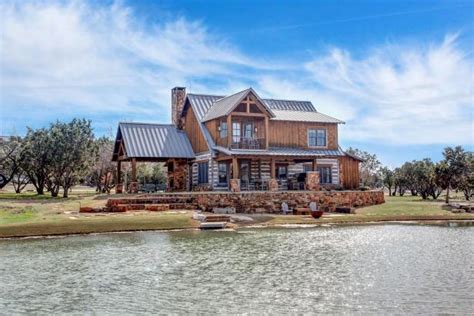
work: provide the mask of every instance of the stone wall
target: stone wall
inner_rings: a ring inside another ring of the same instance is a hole
[[[234,207],[239,213],[279,213],[281,210],[281,203],[286,202],[291,208],[304,207],[308,207],[310,202],[316,202],[323,211],[334,211],[336,207],[359,207],[380,204],[384,203],[384,196],[382,191],[281,191],[277,192],[250,192],[228,193],[214,193],[195,195],[195,203],[204,210],[211,211],[215,207]]]

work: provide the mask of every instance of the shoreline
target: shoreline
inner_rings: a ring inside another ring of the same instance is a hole
[[[229,228],[214,230],[217,231],[237,231],[243,229],[270,229],[272,228],[297,229],[342,226],[383,225],[422,225],[450,227],[450,223],[456,224],[451,227],[470,227],[474,225],[474,218],[466,216],[465,218],[461,217],[457,218],[437,218],[434,216],[431,218],[395,219],[391,218],[383,219],[359,219],[339,221],[329,221],[310,223],[269,223],[239,224],[231,223]],[[99,235],[106,234],[132,233],[137,232],[164,232],[189,231],[202,231],[196,226],[185,226],[181,227],[157,228],[142,228],[136,229],[132,228],[128,229],[95,231],[85,232],[67,232],[39,234],[34,235],[26,234],[3,235],[1,231],[2,227],[0,227],[0,241],[5,240],[45,239],[50,238],[59,238],[71,236]]]

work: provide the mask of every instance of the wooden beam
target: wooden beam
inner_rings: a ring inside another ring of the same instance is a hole
[[[254,117],[268,117],[268,116],[262,113],[254,113],[238,112],[232,112],[232,115],[237,116]]]
[[[119,161],[121,160],[117,161],[117,173],[116,177],[117,175],[116,183],[117,185],[121,183],[121,161]]]
[[[271,160],[271,178],[274,179],[276,178],[276,169],[275,160],[273,157]]]
[[[265,144],[265,149],[268,149],[269,145],[269,120],[268,116],[265,116],[264,123],[265,128],[264,126],[265,132],[264,130]]]
[[[235,179],[239,179],[239,172],[238,159],[235,157],[233,157],[232,160],[232,167],[233,171],[232,178]]]
[[[317,162],[315,158],[312,162],[312,171],[316,171],[317,169]]]
[[[131,163],[131,182],[135,182],[137,181],[137,177],[136,162],[136,158],[132,158]]]

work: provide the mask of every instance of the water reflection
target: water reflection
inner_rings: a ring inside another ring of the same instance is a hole
[[[446,313],[466,313],[472,309],[474,229],[437,227],[382,225],[378,226],[301,229],[272,229],[237,232],[181,232],[163,233],[151,232],[68,237],[55,239],[0,241],[0,309],[6,314],[26,312],[31,313],[186,313],[299,313],[329,312]]]

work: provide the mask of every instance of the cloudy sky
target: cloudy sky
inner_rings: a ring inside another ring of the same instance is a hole
[[[230,94],[252,86],[261,97],[310,100],[319,111],[341,119],[347,123],[340,128],[340,143],[345,148],[351,146],[376,153],[385,165],[395,166],[407,160],[429,157],[439,160],[443,146],[460,144],[473,151],[474,63],[474,1],[190,1],[165,1],[72,1],[1,1],[0,6],[0,117],[0,135],[25,134],[26,126],[42,127],[57,119],[68,120],[74,117],[85,117],[93,120],[96,134],[114,134],[118,121],[128,120],[166,123],[170,121],[170,89],[175,86],[186,86],[189,92],[202,93]]]

